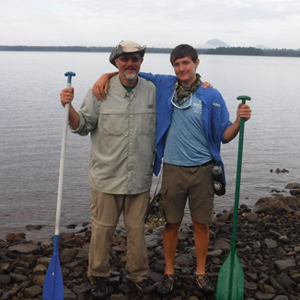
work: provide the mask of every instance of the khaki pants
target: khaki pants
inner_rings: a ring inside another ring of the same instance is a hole
[[[88,278],[99,277],[110,277],[109,256],[111,245],[116,227],[118,223],[120,214],[123,211],[127,240],[127,260],[126,267],[128,279],[134,282],[142,281],[148,274],[148,256],[144,231],[144,219],[149,200],[149,191],[141,194],[133,195],[121,195],[107,194],[93,189],[91,200],[91,211],[93,215],[92,220],[92,232],[89,253],[89,259]]]

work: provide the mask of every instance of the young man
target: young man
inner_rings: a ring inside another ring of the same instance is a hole
[[[240,118],[250,119],[251,113],[250,106],[239,104],[235,122],[231,124],[225,101],[216,89],[204,89],[199,76],[196,72],[199,62],[197,51],[189,45],[183,44],[173,49],[170,58],[176,76],[156,75],[140,73],[142,77],[153,82],[157,89],[157,100],[156,155],[154,167],[154,173],[158,175],[163,157],[164,164],[163,169],[162,193],[163,205],[166,214],[167,222],[164,229],[163,241],[165,260],[165,273],[158,287],[158,294],[167,295],[172,291],[176,277],[174,273],[174,262],[178,238],[178,230],[184,215],[184,209],[188,198],[194,230],[194,236],[196,252],[196,261],[195,282],[201,291],[210,295],[214,290],[205,272],[205,268],[209,239],[209,224],[213,217],[214,201],[214,193],[212,175],[212,168],[216,162],[224,168],[220,154],[220,144],[229,142],[239,133]],[[99,92],[103,92],[102,86]]]
[[[155,148],[156,99],[156,87],[150,82],[138,77],[146,47],[132,41],[122,41],[112,52],[108,60],[119,69],[119,75],[114,77],[110,81],[110,87],[107,94],[108,101],[100,102],[93,95],[91,89],[87,94],[78,113],[71,104],[74,94],[74,89],[65,89],[60,93],[62,105],[70,103],[69,123],[72,131],[80,135],[86,135],[91,133],[91,154],[90,159],[89,182],[92,187],[91,205],[92,219],[92,232],[89,253],[89,261],[88,276],[92,283],[92,295],[94,299],[102,299],[108,292],[107,279],[110,275],[109,262],[109,253],[114,234],[121,212],[123,212],[127,238],[127,260],[126,267],[128,279],[137,290],[146,293],[152,292],[154,287],[148,279],[148,262],[147,249],[144,234],[144,219],[149,199],[149,191],[151,186]]]

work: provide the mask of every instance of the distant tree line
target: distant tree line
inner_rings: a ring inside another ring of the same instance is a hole
[[[94,47],[74,46],[0,46],[0,51],[43,51],[64,52],[111,52],[113,49],[113,47]]]
[[[296,57],[300,57],[300,49],[296,50],[290,49],[260,49],[252,47],[221,47],[214,49],[205,49],[201,48],[197,49],[199,54],[232,55],[239,55],[262,56],[275,56]],[[0,46],[0,51],[45,51],[68,52],[111,52],[114,47],[95,47],[73,46]],[[150,47],[146,49],[148,53],[171,53],[172,48],[153,48]]]
[[[281,56],[296,57],[300,57],[300,49],[296,50],[290,49],[262,49],[251,47],[218,47],[220,48],[212,49],[208,49],[204,50],[203,54],[207,54],[236,55],[242,55],[261,56]]]

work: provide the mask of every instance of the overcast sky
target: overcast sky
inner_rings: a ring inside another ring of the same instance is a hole
[[[149,47],[173,47],[181,43],[188,43],[196,47],[200,47],[209,40],[216,38],[234,47],[240,46],[245,47],[263,45],[274,48],[300,49],[300,0],[208,0],[204,1],[188,0],[129,0],[125,1],[117,0],[0,0],[0,45],[77,46],[114,46],[122,40],[134,40]]]

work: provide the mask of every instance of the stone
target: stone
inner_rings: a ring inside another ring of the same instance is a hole
[[[88,244],[84,245],[82,248],[81,247],[77,253],[76,258],[77,259],[86,258],[88,257],[89,249],[89,245]]]
[[[38,264],[38,266],[37,264],[33,270],[33,274],[36,275],[45,275],[47,271],[47,267],[41,264]]]
[[[36,285],[33,286],[28,288],[27,287],[24,291],[24,294],[26,297],[31,299],[36,297],[41,294],[42,294],[43,290],[40,286]]]
[[[297,284],[286,274],[283,272],[275,278],[277,279],[277,280],[283,288],[287,288],[292,287],[292,288],[296,287]]]
[[[64,260],[67,256],[68,257],[72,259],[74,259],[75,258],[78,251],[77,249],[67,248],[65,248],[60,254],[60,260]]]
[[[20,244],[13,246],[9,247],[8,250],[11,251],[15,251],[24,254],[37,254],[41,253],[41,247],[39,245],[32,243],[28,243],[26,244]]]
[[[272,249],[277,247],[278,245],[276,241],[272,239],[268,238],[267,237],[264,241],[264,242],[270,250],[271,249]]]
[[[283,295],[278,295],[272,300],[289,300],[287,296]]]
[[[182,266],[183,265],[187,266],[193,264],[192,257],[188,254],[182,254],[180,255],[175,258],[175,262],[176,262],[180,265]]]
[[[32,280],[31,278],[32,282],[36,285],[40,285],[38,286],[43,287],[45,276],[43,275],[36,275],[34,276],[33,276]]]
[[[91,286],[90,282],[85,282],[87,283],[83,283],[79,285],[77,285],[73,288],[73,292],[77,294],[77,296],[82,295],[80,294],[85,294],[87,292],[91,290]]]
[[[165,267],[165,265],[161,263],[156,261],[157,262],[152,263],[150,267],[153,271],[161,273],[164,273]]]
[[[6,300],[10,299],[18,293],[15,291],[7,291],[9,292],[4,292],[1,298],[1,300]]]
[[[147,248],[156,247],[158,245],[158,241],[156,236],[154,235],[147,235],[145,238],[147,246]]]
[[[282,212],[292,212],[295,210],[300,210],[300,200],[295,197],[288,196],[284,197],[285,196],[274,197],[268,197],[260,198],[255,204],[253,210],[253,212],[258,213],[269,213],[269,214],[277,212],[277,213]]]
[[[274,294],[276,293],[275,289],[271,286],[266,284],[261,284],[260,287],[261,292],[269,294]]]
[[[19,282],[23,282],[28,280],[28,277],[26,276],[21,275],[14,273],[10,273],[10,277],[16,281]]]
[[[229,212],[227,212],[225,213],[218,218],[218,221],[224,221],[224,222],[228,221],[229,217],[230,219],[231,213]]]
[[[223,252],[223,250],[221,250],[215,249],[217,250],[209,251],[207,253],[207,257],[215,257],[220,256]]]
[[[125,295],[119,294],[113,294],[110,296],[110,300],[128,300],[128,299]]]
[[[256,283],[252,282],[245,282],[244,287],[246,290],[255,291],[256,291],[258,287]]]
[[[279,260],[275,261],[275,264],[280,270],[281,271],[287,274],[292,270],[296,268],[296,264],[294,260],[292,259],[287,259],[283,260]]]
[[[270,300],[274,298],[275,296],[275,294],[268,294],[260,292],[256,292],[258,293],[255,293],[255,297],[257,297],[254,299],[261,300]]]
[[[65,286],[64,287],[64,300],[74,300],[78,299],[76,295],[76,294],[71,291]]]
[[[0,275],[0,286],[8,285],[11,281],[11,276],[9,275]]]
[[[297,283],[300,283],[300,273],[296,272],[298,273],[293,274],[291,277],[291,279]]]
[[[290,190],[290,194],[293,196],[299,196],[300,194],[300,189],[298,188],[299,189],[294,189]]]
[[[299,187],[300,185],[299,183],[293,182],[295,183],[290,183],[285,186],[286,189],[294,189]]]
[[[16,241],[20,240],[25,239],[26,235],[25,233],[7,233],[4,238],[6,240],[9,242]]]
[[[265,221],[262,219],[260,219],[257,223],[255,227],[256,230],[260,232],[266,231],[265,230]]]
[[[51,257],[40,257],[39,259],[38,257],[37,264],[40,264],[45,266],[48,267],[50,263],[51,259]]]
[[[187,239],[188,237],[188,233],[186,232],[181,232],[183,231],[179,232],[178,236],[178,240],[181,241],[183,241]]]
[[[214,245],[214,249],[221,250],[229,252],[231,248],[231,245],[227,242],[223,240],[217,240],[215,244]]]
[[[272,275],[270,278],[270,282],[275,289],[275,290],[280,292],[284,291],[284,289]]]
[[[30,231],[31,230],[38,230],[42,229],[42,225],[28,225],[27,224],[26,229]]]
[[[68,240],[74,237],[75,237],[75,233],[70,232],[68,233],[64,232],[66,233],[60,233],[60,242],[63,242]]]
[[[259,219],[259,218],[258,214],[254,213],[244,213],[243,216],[248,222],[253,223],[257,223]]]
[[[262,261],[259,259],[255,259],[253,262],[253,266],[257,268],[263,266],[264,265]]]

